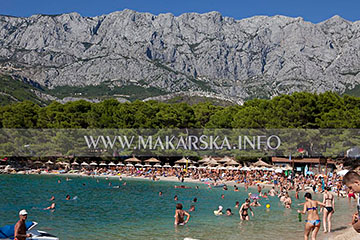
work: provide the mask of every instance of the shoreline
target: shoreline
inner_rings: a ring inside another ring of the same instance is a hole
[[[317,239],[332,240],[346,240],[350,239],[355,240],[357,239],[360,240],[360,233],[358,233],[349,225],[348,227],[339,229],[334,231],[330,233],[323,233],[320,229],[319,234]],[[96,175],[96,176],[74,173],[65,173],[61,174],[55,173],[47,173],[43,172],[38,174],[11,173],[18,175],[42,175],[68,177],[73,177],[100,178],[119,179],[120,176],[123,180],[132,179],[137,179],[149,181],[155,181],[151,179],[143,177],[128,176],[124,174],[118,175]],[[181,185],[185,183],[201,184],[208,185],[196,179],[185,179],[184,182],[179,181],[177,177],[173,176],[167,177],[161,176],[154,182],[161,181],[165,181],[170,182],[177,183]],[[240,187],[244,187],[244,183],[237,183],[233,181],[224,181],[223,183],[229,186],[236,185]],[[274,185],[268,184],[260,184],[266,189],[270,188]],[[256,189],[256,184],[248,187],[250,189]],[[350,216],[349,221],[350,223]],[[305,191],[300,191],[303,192]]]

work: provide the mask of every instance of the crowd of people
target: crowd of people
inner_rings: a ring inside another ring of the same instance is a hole
[[[93,168],[95,169],[83,168],[75,172],[91,176],[98,176],[100,175],[126,177],[137,177],[148,178],[155,181],[165,177],[174,177],[181,182],[187,181],[190,179],[200,181],[208,185],[208,189],[220,187],[224,190],[228,190],[228,184],[234,184],[234,191],[239,191],[239,186],[243,186],[247,192],[249,187],[255,187],[258,193],[250,193],[247,199],[242,203],[236,202],[235,207],[238,211],[240,220],[247,221],[254,215],[253,209],[262,205],[260,199],[265,199],[271,197],[278,197],[279,201],[283,203],[284,208],[294,208],[292,199],[289,194],[292,190],[296,199],[300,199],[300,192],[305,193],[304,197],[303,210],[298,210],[299,214],[307,214],[307,219],[305,225],[304,238],[307,239],[310,234],[312,239],[315,239],[320,229],[321,222],[318,209],[323,212],[323,229],[324,233],[331,232],[332,228],[331,219],[335,211],[335,197],[347,197],[350,199],[355,198],[360,191],[360,176],[350,171],[345,177],[339,176],[335,173],[312,175],[305,175],[297,173],[277,173],[273,171],[257,170],[248,171],[232,170],[206,169],[172,168],[152,168],[154,167],[143,168],[120,166],[111,168]],[[183,210],[182,203],[176,203],[175,220],[175,225],[184,225],[188,223],[190,218],[190,212],[195,210],[195,205],[192,205],[188,211]],[[223,207],[219,206],[213,213],[218,216],[223,215],[230,216],[234,214],[229,207],[223,214]],[[352,222],[356,230],[360,232],[360,222],[358,213],[353,215]],[[312,193],[323,193],[323,201],[316,201],[312,199]],[[52,203],[46,210],[55,210],[55,203]],[[176,185],[175,188],[188,188],[187,186],[181,185]],[[173,198],[177,202],[177,195]],[[65,197],[68,201],[70,196]],[[162,192],[158,194],[161,196]]]

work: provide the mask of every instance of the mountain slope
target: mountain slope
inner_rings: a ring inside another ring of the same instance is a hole
[[[291,93],[297,91],[323,92],[328,90],[342,93],[359,85],[360,59],[360,22],[349,22],[337,16],[318,24],[307,22],[301,18],[257,16],[241,20],[225,17],[216,12],[203,14],[189,13],[176,17],[171,14],[154,15],[147,13],[140,13],[130,10],[126,10],[96,17],[83,17],[76,13],[65,14],[53,16],[45,15],[36,15],[26,18],[0,16],[0,72],[8,74],[15,74],[37,82],[46,87],[100,85],[105,82],[110,88],[130,86],[157,89],[151,93],[154,97],[160,94],[191,91],[215,95],[237,101],[257,97],[267,98],[284,93]],[[138,91],[134,98],[141,97],[143,91]]]

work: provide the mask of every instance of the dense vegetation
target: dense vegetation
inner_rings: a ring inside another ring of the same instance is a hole
[[[360,128],[360,98],[345,95],[341,97],[334,93],[327,92],[322,94],[300,93],[279,96],[269,100],[256,99],[247,101],[243,106],[231,106],[223,107],[214,105],[208,102],[191,105],[184,103],[176,103],[170,104],[153,101],[143,102],[138,100],[131,103],[121,103],[112,99],[105,100],[99,103],[90,103],[82,100],[63,104],[52,102],[47,107],[42,107],[30,101],[24,101],[0,107],[0,128],[7,128],[201,128],[205,127],[210,128]]]

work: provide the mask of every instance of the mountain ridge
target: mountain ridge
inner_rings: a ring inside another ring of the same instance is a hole
[[[295,18],[278,15],[272,16],[258,16],[237,20],[222,15],[218,12],[199,13],[186,13],[176,16],[169,13],[155,15],[127,9],[95,17],[83,17],[77,13],[62,14],[49,16],[39,14],[28,17],[16,17],[0,16],[0,73],[22,76],[49,88],[64,86],[81,86],[98,85],[107,82],[109,88],[131,85],[156,88],[169,93],[174,93],[190,91],[214,95],[239,101],[255,97],[270,98],[277,95],[303,91],[316,92],[335,91],[341,94],[359,85],[360,59],[358,52],[360,48],[360,21],[352,22],[335,15],[331,18],[316,24],[306,21],[300,17]]]

